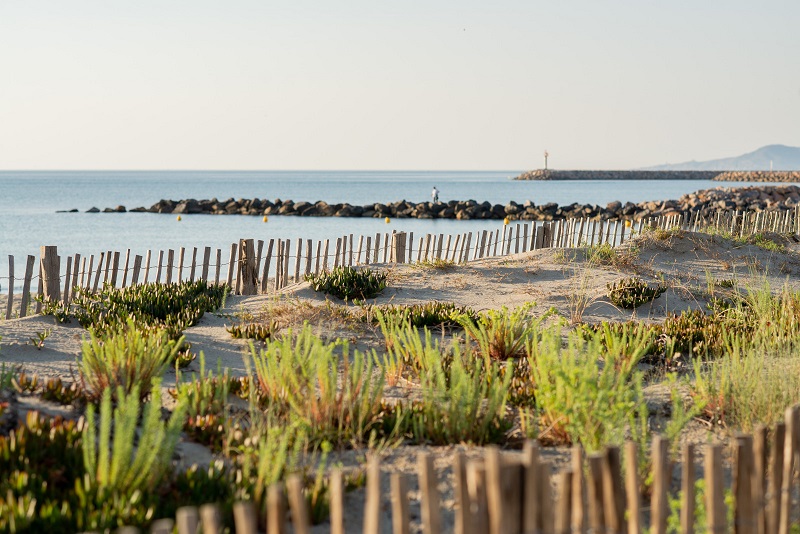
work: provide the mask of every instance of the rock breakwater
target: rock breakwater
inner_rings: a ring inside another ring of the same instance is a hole
[[[549,221],[553,220],[585,217],[596,220],[621,219],[638,219],[651,216],[672,215],[687,211],[708,215],[718,210],[752,210],[756,211],[793,209],[800,204],[800,187],[791,185],[780,186],[720,187],[687,194],[676,200],[650,201],[636,203],[615,201],[604,206],[576,203],[560,206],[554,203],[538,205],[529,200],[522,203],[512,201],[505,205],[472,200],[462,201],[413,203],[406,200],[384,204],[352,205],[347,203],[331,204],[321,201],[313,203],[304,201],[253,199],[161,200],[149,208],[134,208],[131,212],[165,213],[172,214],[245,215],[255,216],[274,215],[316,217],[357,217],[480,220],[497,219]],[[107,213],[126,212],[124,205],[102,210]],[[87,212],[100,212],[96,207]]]
[[[703,180],[726,181],[775,182],[789,183],[794,182],[800,182],[800,171],[663,171],[629,170],[622,171],[614,170],[605,171],[593,170],[552,170],[538,169],[525,172],[514,178],[516,180]]]

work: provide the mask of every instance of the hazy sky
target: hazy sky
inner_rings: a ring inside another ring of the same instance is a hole
[[[543,150],[549,150],[552,168],[624,168],[736,155],[773,143],[800,146],[800,1],[689,0],[453,1],[165,1],[0,0],[0,169],[524,169],[541,167]]]

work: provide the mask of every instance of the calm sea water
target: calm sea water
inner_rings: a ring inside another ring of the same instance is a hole
[[[38,255],[40,245],[57,245],[61,254],[98,254],[102,251],[131,249],[133,254],[144,254],[148,249],[159,250],[209,246],[225,250],[238,239],[298,238],[317,239],[335,238],[344,234],[367,235],[394,229],[414,232],[457,233],[500,227],[501,221],[459,221],[396,219],[387,225],[382,219],[338,218],[269,217],[267,224],[260,217],[188,215],[179,223],[172,215],[142,213],[86,214],[88,208],[151,206],[160,199],[251,198],[284,199],[359,204],[405,200],[417,202],[429,200],[434,184],[440,191],[440,201],[475,199],[495,203],[531,200],[537,204],[555,202],[562,205],[574,202],[604,205],[614,200],[638,202],[645,200],[676,199],[685,193],[721,185],[710,181],[513,181],[519,170],[502,171],[94,171],[0,171],[0,287],[7,288],[8,255],[15,255],[17,278],[23,275],[25,255]],[[78,208],[81,213],[55,213]],[[753,184],[737,183],[728,185],[742,186]]]

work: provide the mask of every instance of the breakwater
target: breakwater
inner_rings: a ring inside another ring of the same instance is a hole
[[[604,206],[574,203],[560,206],[554,202],[538,205],[529,200],[522,203],[512,201],[505,205],[474,201],[424,202],[416,203],[405,201],[356,205],[346,203],[330,204],[320,200],[314,203],[304,201],[253,199],[161,200],[149,208],[133,208],[130,212],[142,212],[176,214],[240,215],[261,216],[275,215],[309,217],[356,217],[479,220],[498,219],[547,221],[585,217],[600,220],[627,218],[637,220],[644,217],[673,215],[687,211],[707,215],[718,210],[749,210],[756,211],[792,209],[800,203],[800,187],[791,185],[774,186],[724,187],[703,190],[684,195],[676,200],[648,201],[636,203],[615,201]],[[123,205],[102,210],[108,213],[128,211]],[[99,208],[91,208],[88,212],[100,212]]]
[[[726,181],[770,182],[800,182],[800,171],[665,171],[631,170],[552,170],[538,169],[523,173],[513,179],[518,180],[703,180]]]

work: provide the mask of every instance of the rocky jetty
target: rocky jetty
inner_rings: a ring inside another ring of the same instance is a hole
[[[727,181],[766,182],[783,182],[785,183],[800,182],[800,171],[743,171],[731,172],[721,172],[714,180],[719,181]]]
[[[492,219],[529,220],[548,221],[562,219],[587,217],[596,220],[621,219],[638,219],[651,216],[672,215],[687,211],[707,215],[719,210],[791,210],[800,203],[800,187],[791,185],[778,186],[725,187],[703,190],[684,195],[679,200],[648,201],[636,203],[614,201],[605,206],[575,203],[563,206],[553,203],[538,205],[529,200],[522,203],[512,201],[505,205],[472,200],[462,201],[412,203],[404,200],[385,204],[352,205],[347,203],[329,204],[321,200],[314,203],[302,201],[254,199],[198,200],[161,200],[149,208],[133,208],[130,212],[164,213],[173,214],[246,215],[256,216],[273,215],[316,217],[357,217],[479,220]],[[103,212],[124,213],[125,207],[103,209]],[[88,212],[98,212],[97,207]]]
[[[538,169],[525,172],[514,178],[516,180],[529,180],[533,181],[558,180],[572,181],[577,180],[711,180],[718,181],[781,182],[785,183],[800,182],[800,171],[687,171],[611,170],[607,171],[591,170],[566,170]]]
[[[525,172],[514,178],[516,180],[607,180],[711,180],[720,175],[720,171],[657,171],[635,170],[564,170],[539,169]]]

